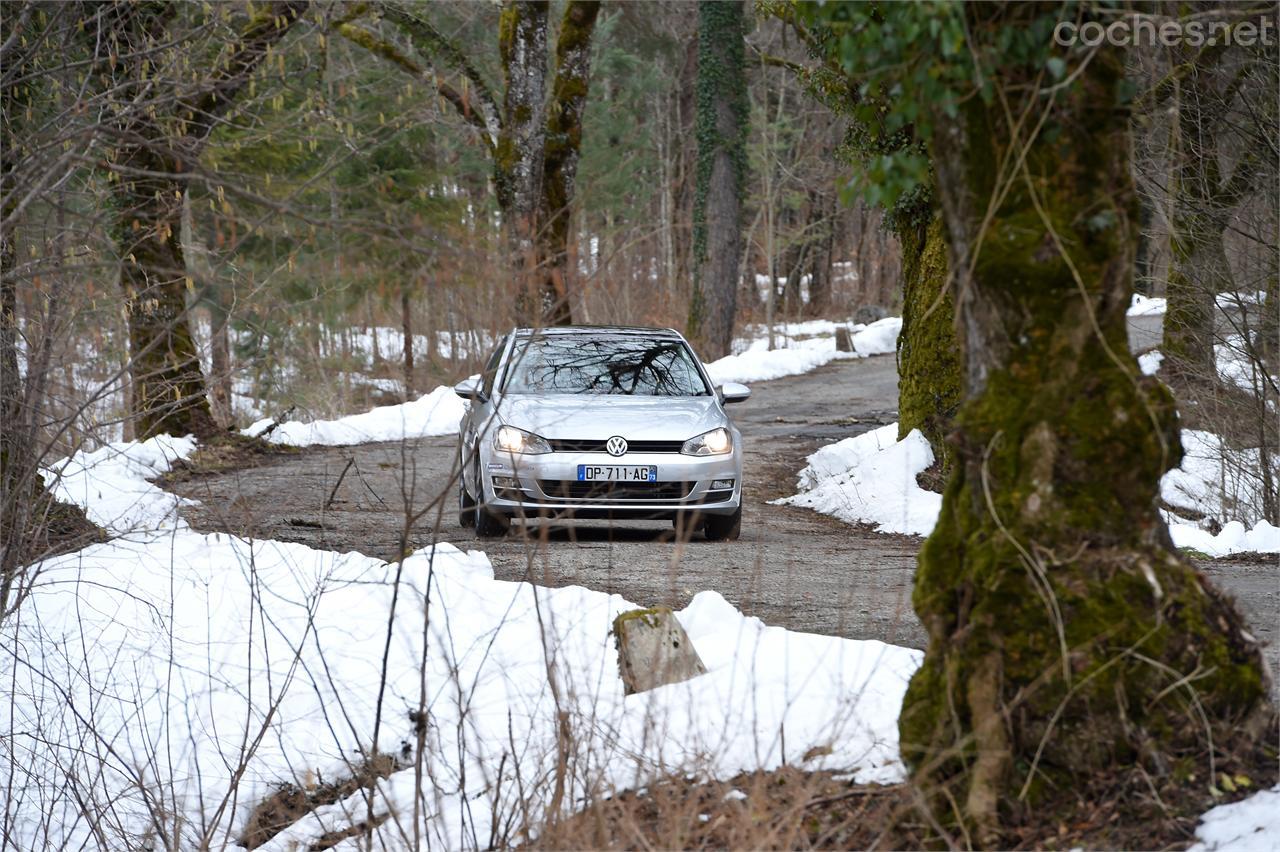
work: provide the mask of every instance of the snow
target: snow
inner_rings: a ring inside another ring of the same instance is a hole
[[[1227,334],[1214,347],[1216,368],[1219,376],[1222,380],[1254,395],[1259,395],[1263,386],[1267,383],[1265,371],[1254,355],[1255,349],[1248,345],[1242,334]],[[1270,379],[1271,383],[1280,383],[1280,378],[1273,375]]]
[[[941,495],[920,488],[915,477],[935,461],[929,443],[918,430],[912,430],[902,442],[897,440],[898,425],[894,423],[823,447],[807,458],[808,465],[799,475],[798,494],[773,502],[807,507],[851,523],[871,523],[879,532],[928,535],[935,524],[941,507]]]
[[[1261,457],[1257,448],[1239,450],[1233,449],[1220,437],[1210,432],[1198,430],[1182,430],[1181,437],[1184,455],[1179,467],[1166,473],[1161,482],[1161,499],[1177,513],[1180,509],[1192,517],[1206,515],[1219,521],[1238,520],[1246,524],[1253,524],[1260,520],[1265,486],[1260,477]],[[1273,477],[1280,477],[1280,464],[1273,463]]]
[[[902,328],[902,317],[886,317],[862,328],[853,333],[853,344],[856,351],[864,355],[883,354],[893,354],[896,350],[898,337]]]
[[[83,454],[59,465],[70,496],[96,517],[122,519],[133,535],[45,561],[20,614],[0,627],[0,675],[11,697],[0,710],[0,748],[17,794],[0,819],[18,848],[94,845],[138,849],[148,838],[156,805],[181,849],[234,844],[252,806],[281,782],[331,781],[375,745],[384,753],[411,754],[416,735],[408,713],[427,706],[422,793],[411,764],[377,785],[374,810],[409,815],[423,794],[430,803],[429,842],[445,848],[485,845],[492,824],[549,802],[563,712],[574,731],[566,808],[581,800],[586,782],[621,789],[647,783],[653,773],[696,772],[720,778],[786,763],[850,772],[859,783],[895,782],[905,775],[897,751],[897,711],[921,653],[891,645],[790,632],[744,616],[715,592],[701,592],[677,615],[709,671],[707,675],[634,696],[624,696],[609,628],[615,615],[634,606],[622,598],[577,587],[552,589],[495,580],[487,555],[443,543],[414,552],[399,565],[354,553],[334,553],[296,544],[193,532],[175,518],[178,501],[145,481],[192,448],[190,441],[164,438]],[[369,805],[360,793],[294,823],[265,849],[299,849]],[[406,849],[413,845],[391,819],[379,831],[376,848]],[[140,509],[122,513],[120,502],[139,499]],[[816,746],[823,755],[803,763],[800,756]],[[385,651],[386,688],[379,687]],[[91,826],[83,812],[103,815]]]
[[[932,450],[917,429],[898,442],[896,423],[825,446],[810,456],[797,481],[798,494],[773,502],[811,508],[853,524],[871,524],[876,531],[926,536],[931,533],[941,508],[941,495],[919,488],[915,476],[933,463]],[[1280,531],[1259,516],[1262,484],[1256,474],[1260,462],[1257,450],[1231,450],[1214,434],[1193,430],[1182,430],[1184,457],[1179,468],[1169,471],[1161,481],[1161,499],[1175,510],[1163,513],[1175,545],[1194,549],[1214,558],[1241,552],[1280,553]],[[1178,510],[1225,520],[1217,535],[1175,514]]]
[[[1196,834],[1199,842],[1190,848],[1189,852],[1272,852],[1280,847],[1280,784],[1268,790],[1261,791],[1248,798],[1214,808],[1202,815]]]
[[[1244,307],[1265,305],[1267,295],[1265,290],[1256,290],[1252,291],[1226,292],[1215,295],[1215,301],[1218,308],[1228,310]]]
[[[290,421],[281,424],[264,437],[269,441],[297,446],[325,445],[336,446],[371,442],[408,440],[423,437],[455,434],[466,405],[449,386],[441,386],[416,400],[396,405],[376,407],[365,413],[336,419],[307,422]],[[273,421],[263,418],[244,430],[243,434],[253,436],[262,434]]]
[[[1127,312],[1127,316],[1144,316],[1163,315],[1167,309],[1167,300],[1163,298],[1151,298],[1134,292],[1130,307]]]
[[[718,384],[726,382],[750,383],[806,373],[837,359],[846,359],[894,353],[902,324],[901,318],[889,317],[868,325],[853,325],[852,340],[854,351],[849,353],[837,352],[833,334],[837,323],[821,320],[779,326],[774,332],[787,343],[785,348],[768,349],[767,335],[746,342],[744,350],[706,365],[710,377]],[[762,329],[752,329],[756,335],[768,334]],[[806,338],[801,335],[819,335]],[[787,337],[800,337],[787,341]]]
[[[1151,376],[1156,374],[1160,368],[1164,359],[1163,353],[1158,350],[1151,350],[1138,356],[1138,364],[1143,375]]]
[[[1180,521],[1166,513],[1166,518],[1174,544],[1180,548],[1189,548],[1215,558],[1243,552],[1280,553],[1280,529],[1263,520],[1258,521],[1251,530],[1238,521],[1231,521],[1223,525],[1221,531],[1216,535],[1196,525]]]
[[[177,516],[178,499],[148,481],[168,471],[174,461],[188,457],[196,448],[195,439],[188,437],[175,439],[163,434],[142,442],[120,442],[108,444],[96,450],[81,452],[50,465],[45,474],[57,499],[85,507],[87,518],[107,530],[119,534],[158,529],[166,525],[181,523]]]

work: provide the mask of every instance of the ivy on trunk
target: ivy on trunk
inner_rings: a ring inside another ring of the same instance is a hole
[[[899,396],[899,441],[918,428],[933,448],[939,477],[944,477],[950,472],[952,452],[947,440],[960,399],[960,357],[954,327],[954,300],[948,288],[947,248],[941,217],[925,209],[922,215],[908,218],[899,217],[895,231],[901,243],[903,256],[903,326],[898,340]]]
[[[981,845],[1000,845],[1002,827],[1049,803],[1066,812],[1089,801],[1094,779],[1138,765],[1159,791],[1194,783],[1207,802],[1213,765],[1275,728],[1266,672],[1258,646],[1232,604],[1174,549],[1157,506],[1160,476],[1181,460],[1173,397],[1156,379],[1142,376],[1127,348],[1125,312],[1131,296],[1138,213],[1129,162],[1128,109],[1121,97],[1124,61],[1118,49],[1102,46],[1070,70],[1071,83],[1043,92],[1040,69],[1011,62],[984,68],[995,97],[969,97],[954,115],[934,115],[933,158],[952,266],[958,272],[957,305],[965,398],[958,420],[955,462],[938,523],[920,555],[912,602],[930,637],[925,659],[909,685],[900,719],[901,750],[940,827]],[[977,43],[1042,11],[1013,3],[964,6],[967,28]]]
[[[703,0],[699,5],[696,101],[697,170],[693,218],[693,283],[687,324],[689,335],[700,344],[703,356],[709,360],[730,354],[743,240],[741,220],[746,171],[746,139],[748,112],[744,56],[744,14],[741,0]]]
[[[231,52],[207,78],[198,81],[192,93],[163,90],[178,85],[161,79],[159,95],[152,91],[158,83],[152,77],[150,52],[166,40],[175,11],[165,3],[141,2],[112,7],[112,37],[127,49],[113,70],[114,84],[138,102],[120,116],[115,129],[117,141],[108,163],[113,175],[113,233],[119,253],[130,346],[129,366],[136,433],[143,438],[162,433],[207,436],[217,431],[208,400],[205,382],[188,319],[188,291],[195,289],[186,267],[181,238],[184,193],[206,141],[266,54],[281,40],[306,7],[305,0],[264,3],[239,36]]]

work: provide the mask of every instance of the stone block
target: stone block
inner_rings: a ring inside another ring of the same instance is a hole
[[[659,686],[683,681],[706,673],[706,669],[689,638],[669,608],[656,608],[630,611],[619,614],[612,623],[619,660],[619,668],[627,696]]]

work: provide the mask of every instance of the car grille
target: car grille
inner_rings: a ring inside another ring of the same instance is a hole
[[[540,480],[539,485],[548,498],[556,500],[630,501],[677,501],[686,497],[691,490],[691,483],[679,482],[587,482],[571,480]]]
[[[554,452],[594,452],[605,453],[607,439],[602,440],[590,439],[553,439],[548,442]],[[628,453],[679,453],[685,441],[675,440],[628,440]]]

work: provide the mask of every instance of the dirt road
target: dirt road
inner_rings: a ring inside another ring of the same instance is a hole
[[[407,509],[422,515],[406,537],[410,548],[441,540],[487,551],[499,579],[528,580],[551,586],[577,584],[622,595],[637,604],[681,607],[697,591],[713,588],[745,612],[786,628],[921,647],[925,637],[910,607],[911,580],[919,539],[867,532],[804,509],[767,505],[766,501],[791,493],[805,456],[821,445],[896,420],[896,369],[892,355],[835,363],[806,375],[754,385],[752,400],[730,409],[744,436],[746,473],[743,536],[737,543],[677,542],[669,522],[585,522],[575,526],[549,524],[515,531],[503,540],[478,542],[455,521],[454,437],[312,450],[267,459],[258,467],[192,479],[173,487],[202,505],[184,510],[189,522],[198,529],[223,530],[393,558],[401,545]],[[1275,640],[1280,608],[1276,566],[1218,561],[1201,566],[1219,584],[1237,596],[1260,639]]]

